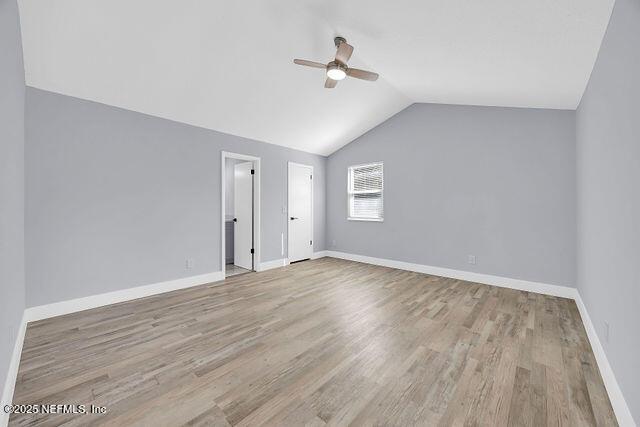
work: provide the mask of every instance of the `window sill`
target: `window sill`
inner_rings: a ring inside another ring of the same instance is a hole
[[[382,218],[362,218],[348,217],[347,219],[350,221],[356,221],[375,222],[382,222],[385,220]]]

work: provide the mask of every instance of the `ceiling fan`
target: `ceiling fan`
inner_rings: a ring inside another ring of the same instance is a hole
[[[338,81],[342,80],[348,76],[364,80],[373,81],[377,80],[379,76],[377,73],[348,67],[347,63],[353,52],[353,46],[349,45],[344,37],[335,37],[334,42],[337,49],[334,61],[332,61],[325,65],[321,63],[307,60],[298,59],[294,59],[294,63],[300,65],[316,68],[325,69],[327,77],[324,88],[334,88]]]

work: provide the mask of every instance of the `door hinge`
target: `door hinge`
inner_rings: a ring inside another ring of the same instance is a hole
[[[312,179],[312,175],[310,175],[310,179]]]
[[[251,169],[251,174],[254,175],[255,174],[255,170],[253,169]]]
[[[314,244],[313,243],[311,239],[310,241],[310,245]]]
[[[254,255],[254,249],[253,248],[250,250],[252,255],[253,253]]]

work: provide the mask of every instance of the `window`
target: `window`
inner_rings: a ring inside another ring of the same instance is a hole
[[[353,220],[378,221],[383,221],[383,162],[354,166],[348,167],[348,196],[349,214],[348,219]]]

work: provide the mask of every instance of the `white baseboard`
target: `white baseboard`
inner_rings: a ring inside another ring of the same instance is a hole
[[[260,264],[260,267],[258,271],[263,271],[284,266],[291,264],[287,258],[280,259],[266,262]],[[327,251],[319,251],[313,253],[310,259],[316,259],[328,256],[327,255]]]
[[[329,256],[328,255],[328,251],[324,250],[326,251],[321,251],[315,252],[313,253],[311,259],[316,259]]]
[[[332,251],[326,251],[326,256],[416,272],[502,287],[573,299],[579,310],[605,386],[619,425],[632,427],[636,426],[605,353],[585,306],[577,289],[572,287],[547,284],[465,271],[417,264]]]
[[[80,311],[167,292],[224,280],[224,272],[215,272],[206,274],[194,276],[142,286],[60,302],[27,308],[24,311],[15,343],[2,394],[2,405],[8,404],[12,402],[27,325],[30,322]],[[8,425],[9,415],[0,409],[0,426]]]
[[[312,259],[328,256],[343,259],[456,279],[574,299],[580,312],[592,348],[609,397],[620,426],[636,426],[588,313],[577,289],[570,287],[546,284],[483,274],[358,255],[332,251],[320,251],[313,254]],[[27,322],[38,320],[148,296],[218,281],[225,279],[223,271],[195,276],[66,301],[29,308],[25,310],[16,341],[2,396],[2,405],[11,403],[16,381]],[[287,265],[287,258],[260,263],[259,272]],[[8,423],[9,416],[0,410],[0,426]]]
[[[30,322],[80,311],[149,296],[213,282],[224,280],[224,273],[220,271],[201,275],[187,277],[173,280],[106,293],[27,308],[25,311],[26,322]]]
[[[575,301],[578,308],[590,342],[597,364],[614,411],[620,426],[624,427],[628,426],[632,427],[636,426],[629,408],[623,395],[599,338],[583,301],[578,292]]]
[[[12,403],[14,391],[18,373],[27,322],[25,316],[27,314],[23,313],[14,346],[2,394],[2,406]],[[7,426],[9,419],[9,414],[0,409],[0,426]]]
[[[444,277],[508,288],[574,299],[578,291],[574,287],[553,285],[517,279],[508,278],[472,272],[405,262],[365,256],[333,251],[326,251],[328,256],[343,259],[393,268]]]
[[[257,271],[264,271],[276,268],[282,267],[288,265],[288,260],[285,258],[281,259],[278,259],[270,261],[260,263],[258,267]]]

